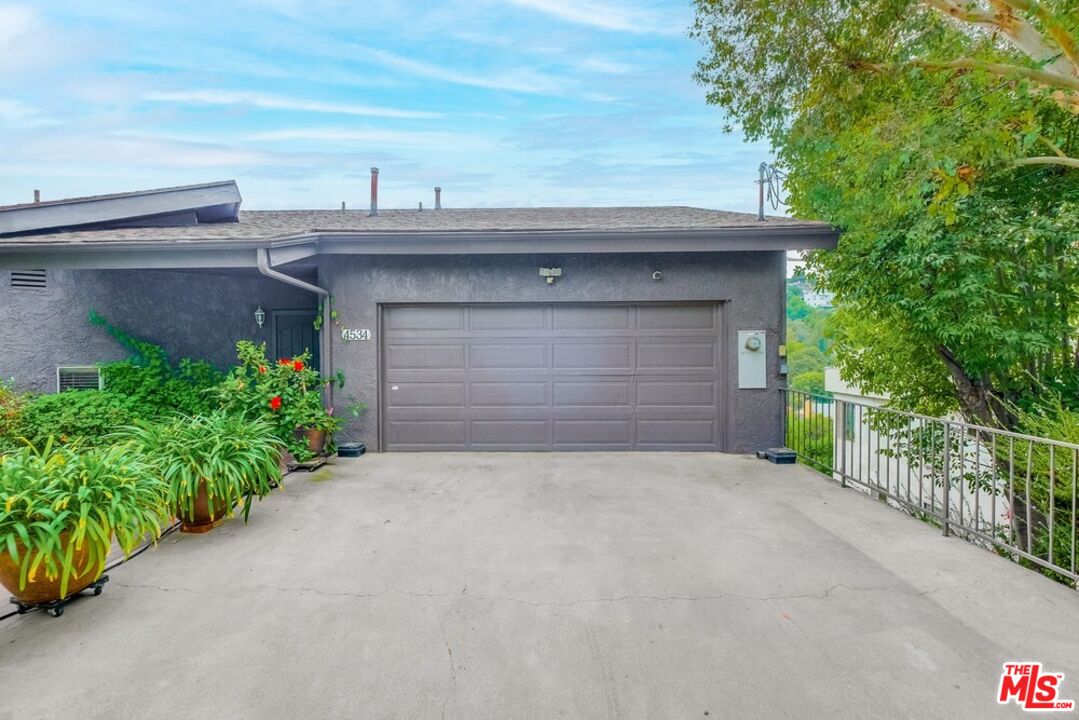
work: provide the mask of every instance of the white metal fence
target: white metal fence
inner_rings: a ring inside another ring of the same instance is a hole
[[[1074,587],[1079,580],[1077,534],[1079,526],[1077,479],[1079,472],[1079,445],[976,425],[951,419],[926,416],[786,389],[786,441],[804,463],[830,475],[845,486],[855,487],[903,511],[939,526],[944,535],[957,534]]]

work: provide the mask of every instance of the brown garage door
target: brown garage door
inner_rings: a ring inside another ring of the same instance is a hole
[[[722,448],[724,409],[722,304],[502,304],[385,306],[382,325],[382,415],[385,450],[717,450]]]

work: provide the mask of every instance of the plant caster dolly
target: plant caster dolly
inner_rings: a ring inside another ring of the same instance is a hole
[[[39,609],[51,616],[57,618],[61,617],[64,613],[65,606],[88,590],[92,591],[93,597],[101,594],[104,586],[109,580],[108,575],[103,575],[85,588],[62,599],[45,603],[33,604],[25,604],[12,597],[9,601],[15,605],[17,614],[23,614]]]

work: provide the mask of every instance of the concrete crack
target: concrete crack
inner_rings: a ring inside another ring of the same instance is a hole
[[[446,715],[446,710],[449,702],[456,693],[457,687],[456,671],[455,669],[452,648],[448,640],[448,638],[442,618],[439,615],[439,625],[444,643],[447,651],[450,675],[450,684],[443,702],[441,712],[441,716],[444,720]]]

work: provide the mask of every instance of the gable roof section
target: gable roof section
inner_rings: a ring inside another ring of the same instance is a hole
[[[196,227],[206,223],[237,223],[241,196],[234,180],[220,182],[5,206],[0,206],[0,238],[9,235],[62,235],[68,237],[76,233],[67,231],[91,232],[114,231],[125,228],[159,228]]]

